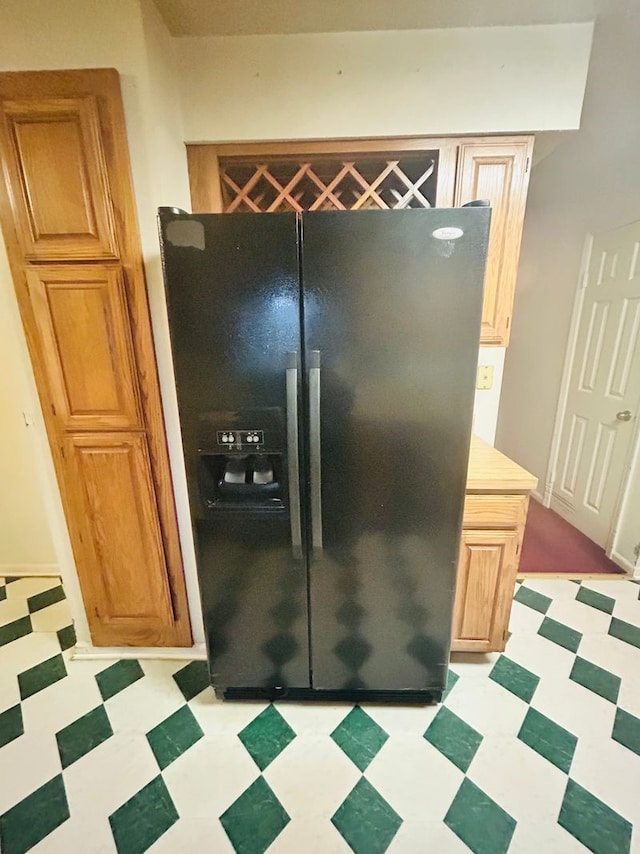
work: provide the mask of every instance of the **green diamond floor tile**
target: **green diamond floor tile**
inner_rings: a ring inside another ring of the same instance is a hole
[[[70,814],[62,775],[58,775],[0,816],[0,849],[3,854],[24,854],[69,818]]]
[[[102,697],[105,701],[126,688],[144,676],[144,672],[139,662],[134,659],[125,659],[117,662],[104,670],[97,673],[95,677]]]
[[[640,649],[640,628],[617,618],[613,617],[611,621],[608,633],[609,635],[636,647]]]
[[[613,703],[617,702],[621,681],[620,677],[580,657],[576,657],[570,676],[570,679]]]
[[[203,737],[204,733],[188,706],[185,705],[148,732],[146,737],[161,770],[165,768]]]
[[[462,771],[466,772],[482,741],[482,735],[470,726],[446,707],[441,707],[425,733],[424,738],[428,741]]]
[[[531,748],[565,773],[569,772],[577,743],[577,737],[535,709],[530,707],[525,718],[517,737]]]
[[[356,705],[333,731],[330,736],[334,741],[361,771],[365,770],[390,736],[367,713]]]
[[[27,599],[29,613],[33,613],[42,609],[65,599],[65,595],[62,585],[57,586],[32,596]]]
[[[155,842],[178,820],[179,816],[162,776],[158,776],[139,791],[109,817],[112,832],[119,854],[142,854]]]
[[[225,812],[219,819],[237,854],[263,854],[291,819],[265,780],[260,776]]]
[[[76,633],[73,625],[69,625],[57,631],[57,635],[62,652],[72,647],[76,644]]]
[[[192,699],[211,684],[207,661],[192,661],[185,667],[173,674],[173,678],[188,703]]]
[[[516,696],[529,704],[539,683],[539,677],[502,654],[490,672],[489,677]]]
[[[551,599],[523,585],[520,585],[514,597],[515,601],[527,606],[545,615],[552,603]]]
[[[98,746],[114,734],[104,706],[100,705],[56,733],[58,749],[63,769],[67,767]]]
[[[444,702],[459,679],[459,677],[449,666],[446,687],[442,697],[442,702]]]
[[[471,781],[465,777],[444,819],[445,824],[476,854],[506,854],[517,822],[501,807]]]
[[[615,599],[609,597],[583,586],[581,586],[576,596],[576,600],[606,613],[612,614],[615,603]]]
[[[595,854],[621,854],[630,850],[632,826],[629,822],[608,806],[574,781],[569,779],[558,819],[558,823]]]
[[[237,735],[262,772],[295,737],[295,733],[274,706],[270,705]]]
[[[30,616],[27,615],[0,627],[0,647],[31,633],[33,630]]]
[[[68,675],[62,655],[57,655],[24,671],[18,675],[18,680],[21,699],[23,700],[44,689]]]
[[[539,635],[574,653],[578,650],[582,637],[581,633],[567,626],[548,617],[545,617],[538,631]]]
[[[1,748],[24,733],[23,722],[20,703],[0,714],[0,748]]]
[[[612,734],[612,738],[639,756],[640,756],[640,719],[620,708],[617,709]]]
[[[386,851],[402,823],[402,819],[378,792],[366,778],[362,777],[333,816],[331,820],[334,826],[356,854],[382,854]]]

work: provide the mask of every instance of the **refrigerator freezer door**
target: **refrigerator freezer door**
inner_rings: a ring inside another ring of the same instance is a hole
[[[299,508],[290,500],[299,494],[301,477],[290,455],[297,451],[297,437],[286,433],[296,429],[298,412],[287,412],[288,406],[298,406],[300,378],[295,355],[300,353],[300,300],[297,222],[294,214],[252,215],[188,215],[170,211],[160,214],[161,238],[175,372],[191,512],[196,538],[199,581],[213,683],[220,692],[232,687],[272,689],[309,688],[307,585],[306,564],[302,557]]]
[[[490,211],[479,209],[329,212],[304,214],[302,268],[306,362],[310,390],[319,389],[320,453],[318,486],[311,471],[310,493],[321,489],[321,546],[310,553],[310,601],[312,682],[314,689],[420,690],[444,688],[449,651],[453,597],[472,417],[486,251]],[[307,437],[313,459],[313,435]]]

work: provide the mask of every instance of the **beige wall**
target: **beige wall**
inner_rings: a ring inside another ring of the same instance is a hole
[[[193,142],[399,135],[486,133],[578,128],[591,40],[592,24],[567,24],[551,26],[286,35],[185,38],[177,39],[186,139]]]
[[[596,25],[581,128],[532,170],[510,346],[507,353],[496,445],[540,478],[540,493],[544,490],[570,321],[585,235],[620,226],[640,218],[640,111],[638,107],[638,87],[640,79],[640,6],[615,1]],[[622,529],[627,560],[630,543],[640,541],[640,499],[628,506]]]

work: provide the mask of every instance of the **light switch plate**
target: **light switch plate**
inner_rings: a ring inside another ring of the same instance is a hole
[[[480,365],[478,368],[476,388],[480,390],[484,390],[491,389],[493,385],[494,371],[494,366],[486,365]]]

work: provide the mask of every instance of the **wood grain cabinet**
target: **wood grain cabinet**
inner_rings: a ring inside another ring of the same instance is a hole
[[[391,209],[458,206],[475,199],[488,199],[493,205],[480,343],[486,346],[508,346],[509,335],[534,136],[498,136],[475,138],[429,138],[234,144],[224,145],[195,144],[187,146],[193,212],[275,212],[279,211]]]
[[[97,645],[190,646],[191,638],[185,586],[129,162],[118,73],[108,69],[72,71],[3,73],[0,77],[0,219],[52,453],[93,643]]]
[[[472,442],[467,494],[465,502],[452,631],[452,651],[483,652],[504,650],[508,634],[508,626],[529,502],[528,491],[537,485],[534,477],[493,448],[475,437]]]

